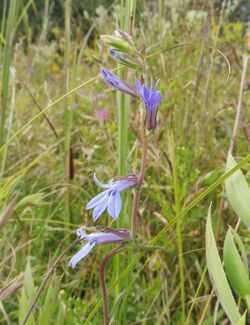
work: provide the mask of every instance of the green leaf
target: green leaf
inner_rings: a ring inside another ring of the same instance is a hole
[[[58,303],[57,296],[59,288],[58,287],[58,283],[57,283],[55,278],[52,280],[48,289],[44,304],[40,311],[39,322],[38,320],[38,325],[43,325],[51,323],[51,319],[55,316],[55,312],[58,306]]]
[[[114,325],[117,324],[118,320],[118,316],[120,307],[122,302],[122,299],[126,291],[125,288],[118,296],[115,302],[111,312],[111,316],[110,325]]]
[[[30,259],[28,256],[28,258],[24,275],[24,285],[25,291],[30,302],[34,297],[36,292],[33,280],[31,267],[30,263]]]
[[[246,323],[246,311],[241,317],[239,320],[236,325],[245,325]]]
[[[250,284],[249,277],[244,264],[239,254],[234,241],[232,234],[231,229],[228,229],[225,240],[223,252],[224,256],[224,263],[227,276],[231,285],[235,292],[239,294],[243,299],[246,295],[250,295]]]
[[[241,219],[249,228],[250,225],[250,208],[249,204],[250,200],[250,190],[247,182],[241,170],[239,169],[230,176],[225,182],[226,194],[229,202],[236,213]],[[226,168],[226,172],[236,166],[236,162],[230,153],[228,153]]]
[[[230,320],[232,324],[237,324],[241,316],[236,305],[235,301],[228,283],[226,276],[224,272],[218,252],[216,245],[215,239],[213,233],[211,221],[211,207],[210,205],[208,212],[206,227],[206,256],[209,273],[217,293],[217,296],[226,314]]]
[[[32,194],[25,197],[17,203],[16,209],[21,208],[27,205],[42,205],[44,204],[43,200],[44,196],[44,193],[34,193],[36,194]]]
[[[231,229],[233,234],[234,239],[236,243],[238,246],[239,252],[240,250],[240,255],[244,264],[247,274],[249,275],[249,270],[247,254],[244,246],[239,236],[234,230],[235,229]]]
[[[59,301],[59,307],[57,315],[57,319],[56,320],[55,325],[62,325],[66,322],[65,321],[66,308],[64,304],[60,299]]]
[[[18,314],[19,324],[22,324],[23,322],[23,320],[26,314],[30,304],[25,291],[25,288],[23,287],[21,292],[21,296],[19,301],[19,305]],[[35,325],[35,322],[34,315],[32,312],[29,316],[28,321],[27,319],[26,325]]]

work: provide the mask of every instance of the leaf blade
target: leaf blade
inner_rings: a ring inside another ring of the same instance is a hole
[[[229,202],[235,212],[241,219],[245,224],[248,228],[250,225],[250,209],[249,205],[250,199],[250,189],[246,180],[241,170],[239,169],[235,172],[227,179],[225,181],[226,194]],[[236,162],[233,157],[229,152],[228,154],[226,166],[226,172],[236,166]]]
[[[209,273],[212,281],[217,293],[218,298],[226,314],[230,320],[232,324],[237,324],[241,316],[238,310],[230,288],[225,274],[221,263],[212,229],[211,216],[211,207],[210,205],[208,212],[206,227],[206,256]]]

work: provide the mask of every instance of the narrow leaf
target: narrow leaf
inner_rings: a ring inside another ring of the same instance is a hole
[[[23,286],[19,303],[19,307],[18,314],[19,324],[22,324],[22,322],[25,316],[30,304],[25,291],[25,289]],[[31,313],[26,323],[26,325],[35,325],[34,315],[35,314]]]
[[[241,219],[249,228],[250,225],[250,208],[249,204],[250,200],[250,190],[247,182],[241,170],[239,169],[230,176],[225,182],[226,194],[229,202],[236,213]],[[228,153],[226,168],[226,172],[236,166],[236,162],[230,153]]]
[[[231,230],[232,229],[228,229],[224,244],[223,255],[224,253],[224,263],[227,276],[233,289],[237,293],[243,298],[247,295],[250,295],[250,284],[249,277],[246,270],[245,266],[241,258],[235,245]]]
[[[246,311],[241,317],[239,320],[236,325],[245,325],[246,323]]]
[[[208,212],[206,227],[206,256],[209,273],[213,284],[216,290],[218,298],[226,314],[230,320],[232,324],[237,324],[241,316],[238,310],[233,296],[223,269],[221,262],[216,245],[215,239],[213,233],[211,221],[211,207],[210,205]]]
[[[1,214],[0,217],[0,231],[2,230],[9,219],[11,217],[12,213],[13,210],[16,204],[18,196],[16,193],[8,205]]]
[[[30,259],[28,256],[28,259],[24,275],[24,285],[25,291],[30,302],[32,302],[31,301],[35,295],[35,291],[36,292],[33,280],[31,267],[30,263]]]
[[[56,279],[52,279],[52,280],[48,289],[43,307],[41,308],[40,313],[38,324],[39,325],[49,324],[51,321],[51,320],[55,314],[56,309],[58,306],[58,301],[57,296],[59,288],[58,289],[58,284],[56,281]]]

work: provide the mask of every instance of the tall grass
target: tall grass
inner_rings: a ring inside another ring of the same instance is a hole
[[[4,38],[3,38],[1,43],[5,42],[4,43],[4,48],[2,60],[2,65],[3,69],[2,74],[2,82],[1,95],[2,99],[1,104],[1,117],[0,140],[0,146],[2,146],[6,140],[6,121],[9,113],[8,108],[9,81],[10,71],[10,66],[11,60],[13,53],[13,46],[15,27],[15,21],[17,17],[18,7],[18,2],[14,0],[9,1],[9,6],[8,13],[6,23],[6,29],[5,26],[5,14],[7,10],[7,1],[4,1],[4,7],[2,19],[2,24],[1,33]],[[4,171],[5,161],[5,157],[2,161],[1,176]],[[7,155],[7,150],[6,148],[5,156]],[[8,125],[11,127],[11,124]],[[0,53],[1,56],[1,50]]]
[[[69,223],[71,220],[71,190],[70,185],[73,177],[72,162],[71,137],[72,123],[73,113],[72,100],[72,96],[70,96],[65,98],[64,121],[64,132],[65,136],[64,151],[64,159],[65,163],[64,167],[65,173],[65,222]],[[71,73],[73,69],[71,67],[72,60],[71,35],[71,29],[70,25],[71,21],[71,0],[67,0],[65,3],[65,34],[64,57],[65,81],[65,93],[69,92],[71,84]]]
[[[131,97],[123,92],[117,92],[116,98],[117,98],[118,124],[118,175],[127,175],[127,165],[128,143],[128,126],[130,113],[131,103]],[[120,20],[120,28],[126,32],[130,33],[130,29],[133,30],[133,26],[135,17],[136,4],[136,0],[129,0],[125,2],[121,0],[120,7],[121,7]],[[120,274],[121,266],[120,260],[121,260],[120,255],[115,256],[115,278]],[[127,215],[123,209],[117,223],[118,228],[121,228],[124,224],[125,220],[124,220]],[[121,79],[126,80],[128,76],[127,69],[118,70],[118,75]],[[121,291],[119,286],[117,286],[116,291],[117,298]],[[122,194],[122,200],[124,201],[126,195]],[[125,201],[123,205],[126,205]],[[132,24],[132,26],[129,25]]]

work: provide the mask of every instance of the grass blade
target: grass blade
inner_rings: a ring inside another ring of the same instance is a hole
[[[236,305],[235,301],[230,288],[225,274],[222,265],[217,249],[212,227],[211,218],[211,207],[210,205],[208,212],[206,227],[206,256],[209,273],[212,281],[217,293],[218,298],[226,314],[232,323],[233,324],[237,324],[241,316]]]
[[[229,202],[236,213],[241,219],[245,224],[246,226],[250,227],[250,211],[249,207],[250,197],[250,190],[246,180],[241,170],[239,169],[230,177],[225,181],[225,185],[227,197]],[[226,171],[227,171],[234,167],[236,163],[234,159],[229,152],[228,155],[226,167]]]

